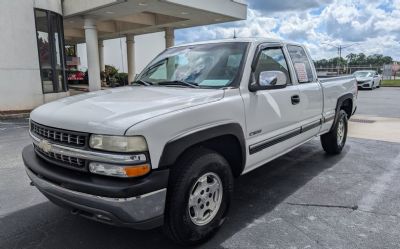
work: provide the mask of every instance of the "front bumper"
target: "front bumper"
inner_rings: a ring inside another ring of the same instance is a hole
[[[364,83],[360,83],[356,84],[359,86],[357,87],[363,89],[367,88],[371,88],[372,86],[372,82],[362,82]]]
[[[166,196],[166,189],[169,172],[164,170],[160,171],[154,171],[147,176],[141,179],[124,180],[75,172],[50,164],[39,157],[35,154],[33,145],[26,146],[22,153],[23,160],[26,166],[26,172],[33,183],[48,199],[56,204],[67,208],[75,213],[87,218],[101,222],[119,226],[125,226],[140,229],[150,229],[162,225]]]

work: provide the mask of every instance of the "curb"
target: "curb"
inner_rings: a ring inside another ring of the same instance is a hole
[[[73,87],[69,87],[69,90],[73,90],[78,91],[88,92],[89,91],[88,88]]]
[[[13,112],[1,113],[0,111],[0,120],[10,119],[14,119],[29,118],[30,114],[30,111],[24,112],[19,112],[15,111],[17,112]]]

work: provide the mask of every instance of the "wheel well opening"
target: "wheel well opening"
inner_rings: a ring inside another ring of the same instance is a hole
[[[186,153],[196,147],[200,147],[201,146],[207,148],[216,152],[222,155],[228,162],[232,170],[233,175],[236,177],[240,176],[243,170],[244,162],[242,152],[241,145],[238,139],[233,135],[223,135],[195,144],[188,148],[183,151],[178,158],[178,159]]]
[[[239,140],[235,136],[231,135],[225,135],[210,139],[201,143],[201,145],[205,147],[215,151],[223,156],[228,162],[232,169],[232,172],[235,177],[239,177],[242,172],[243,168],[243,158],[241,146]]]
[[[350,118],[352,114],[352,112],[353,104],[351,99],[346,99],[342,104],[340,108],[340,109],[345,111],[347,113],[347,117]]]

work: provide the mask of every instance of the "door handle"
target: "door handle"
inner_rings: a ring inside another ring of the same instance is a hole
[[[300,103],[300,96],[298,95],[294,95],[291,97],[291,101],[293,105],[296,105]]]

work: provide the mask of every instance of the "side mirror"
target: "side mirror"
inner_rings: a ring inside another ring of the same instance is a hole
[[[255,82],[250,85],[249,89],[251,92],[255,92],[261,90],[276,89],[285,88],[287,84],[287,77],[283,72],[279,71],[261,71],[259,77]]]

